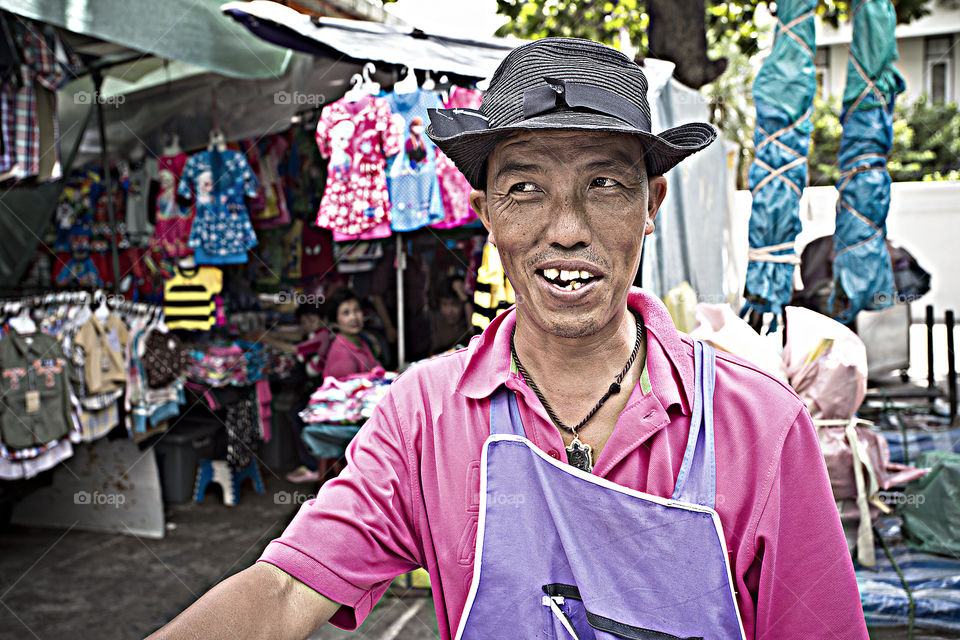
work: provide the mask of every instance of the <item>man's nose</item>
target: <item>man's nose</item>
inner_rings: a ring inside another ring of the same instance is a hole
[[[547,240],[552,245],[557,245],[567,248],[573,248],[579,245],[588,246],[591,242],[592,236],[587,216],[585,198],[572,187],[562,189],[555,195],[547,231]]]

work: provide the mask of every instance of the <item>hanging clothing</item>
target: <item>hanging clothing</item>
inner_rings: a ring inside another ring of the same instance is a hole
[[[175,155],[159,157],[158,162],[158,190],[155,201],[156,223],[150,243],[151,248],[158,248],[164,257],[175,258],[191,255],[192,251],[187,242],[190,234],[193,218],[193,208],[182,209],[177,201],[177,190],[188,156],[182,152]]]
[[[139,165],[130,169],[126,206],[126,230],[129,241],[133,246],[142,247],[147,246],[154,230],[154,225],[150,222],[151,212],[150,199],[151,185],[158,180],[158,160],[152,157],[146,157]]]
[[[100,276],[99,271],[89,253],[82,252],[68,260],[60,269],[55,276],[55,281],[58,286],[65,287],[99,288],[103,286],[103,282]]]
[[[79,329],[73,343],[84,351],[84,366],[83,375],[87,393],[98,394],[113,391],[123,386],[126,380],[125,350],[129,339],[129,332],[117,315],[111,313],[102,324],[95,314]]]
[[[43,181],[60,178],[59,145],[59,133],[56,115],[56,91],[72,78],[81,65],[79,60],[61,39],[53,27],[21,18],[16,20],[3,20],[4,36],[10,38],[19,55],[19,73],[10,74],[0,85],[0,181],[7,179],[22,179],[34,176]]]
[[[372,96],[365,96],[356,102],[338,101],[325,107],[318,122],[315,138],[322,156],[329,159],[327,183],[316,220],[317,226],[347,234],[359,234],[390,219],[391,208],[385,171],[386,159],[397,154],[403,147],[403,135],[399,123],[393,119],[388,101]]]
[[[128,375],[125,400],[125,405],[127,412],[128,430],[135,438],[144,435],[180,414],[181,408],[186,402],[183,380],[178,374],[170,378],[165,375],[166,385],[151,387],[146,367],[146,357],[150,352],[151,343],[165,352],[169,352],[167,339],[176,337],[147,326],[144,322],[135,329],[128,351]],[[160,358],[174,368],[177,361]],[[160,340],[150,340],[155,336],[159,336]]]
[[[445,216],[443,220],[432,225],[435,228],[446,229],[473,222],[477,217],[470,202],[470,195],[473,189],[463,175],[443,152],[437,147],[436,154],[436,168]],[[444,107],[448,109],[458,108],[479,109],[484,92],[454,86]]]
[[[325,275],[334,269],[334,252],[330,230],[319,228],[311,224],[305,224],[303,228],[302,243],[301,278],[306,280]]]
[[[215,267],[204,266],[187,269],[176,266],[174,276],[164,283],[164,315],[167,326],[172,329],[209,330],[216,322],[216,306],[213,297],[221,291],[223,282],[222,270]]]
[[[73,445],[67,438],[58,441],[37,456],[20,460],[9,460],[0,456],[0,479],[7,480],[29,479],[44,471],[54,467],[64,460],[73,456]]]
[[[42,333],[22,334],[11,328],[9,332],[0,342],[0,397],[4,398],[0,406],[0,432],[4,445],[11,448],[32,447],[50,443],[65,436],[74,427],[71,412],[70,387],[76,376],[56,338]]]
[[[151,388],[162,388],[168,386],[181,377],[185,371],[189,358],[189,353],[180,340],[175,334],[163,332],[155,329],[147,332],[143,344],[142,367],[147,386]]]
[[[387,175],[391,204],[391,227],[395,232],[410,231],[444,220],[444,214],[437,174],[435,145],[426,135],[425,130],[429,120],[427,109],[443,107],[438,95],[419,89],[415,92],[404,94],[390,93],[385,96],[394,115],[403,118],[404,151],[391,160]]]
[[[482,262],[478,271],[475,285],[473,325],[482,330],[502,311],[508,308],[516,302],[515,293],[511,284],[504,273],[499,254],[495,246],[488,242],[484,245]]]
[[[286,192],[279,170],[280,163],[289,150],[290,146],[286,139],[279,135],[271,135],[257,140],[252,144],[244,145],[248,161],[258,181],[257,194],[254,200],[257,206],[251,205],[250,218],[254,227],[259,230],[285,226],[290,224],[291,218],[287,203]]]
[[[240,401],[232,402],[227,405],[225,424],[227,436],[227,450],[226,459],[229,466],[234,469],[242,469],[248,466],[252,459],[252,449],[260,440],[259,400],[255,390],[246,394]]]
[[[246,251],[256,245],[257,241],[244,200],[244,196],[255,197],[258,183],[243,154],[234,150],[218,151],[201,151],[188,160],[181,176],[177,194],[182,197],[194,199],[195,215],[189,238],[188,245],[196,251],[195,259],[197,263],[218,264],[246,263],[247,259]]]

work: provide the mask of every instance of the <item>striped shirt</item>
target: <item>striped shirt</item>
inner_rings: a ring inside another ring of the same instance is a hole
[[[170,329],[208,330],[215,324],[216,308],[214,297],[222,289],[222,271],[215,267],[204,266],[190,269],[177,267],[174,276],[164,283],[164,311],[166,324]]]

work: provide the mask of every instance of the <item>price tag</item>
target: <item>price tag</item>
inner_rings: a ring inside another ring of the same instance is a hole
[[[38,390],[28,390],[25,395],[26,403],[26,413],[29,415],[38,413],[40,409],[40,395]]]

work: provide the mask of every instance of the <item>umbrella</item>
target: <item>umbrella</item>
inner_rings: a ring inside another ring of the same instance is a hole
[[[894,279],[889,253],[885,243],[886,233],[885,224],[890,202],[890,179],[886,158],[892,146],[892,113],[896,94],[904,91],[904,80],[892,64],[898,57],[895,37],[896,15],[890,0],[861,0],[854,6],[853,31],[841,117],[843,128],[838,159],[842,174],[837,184],[838,194],[834,240],[833,289],[829,303],[831,316],[845,324],[851,323],[860,310],[878,310],[892,305],[894,298]]]
[[[807,158],[811,129],[810,115],[816,87],[815,73],[814,10],[818,0],[779,0],[777,16],[777,30],[772,52],[765,60],[755,80],[753,90],[757,113],[755,137],[756,158],[749,170],[749,187],[753,196],[749,232],[749,253],[744,295],[746,301],[740,315],[771,313],[779,315],[791,298],[794,270],[799,261],[794,252],[794,241],[801,228],[798,212],[800,198],[807,181]]]

